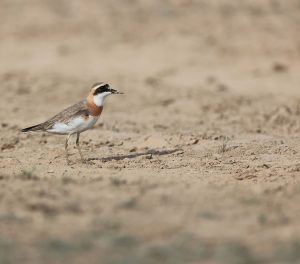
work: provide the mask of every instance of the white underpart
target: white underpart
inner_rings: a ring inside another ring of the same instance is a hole
[[[58,134],[71,134],[79,132],[80,133],[92,127],[97,121],[99,117],[100,116],[89,116],[86,120],[84,117],[80,116],[78,116],[71,120],[67,123],[60,123],[62,122],[55,123],[53,127],[46,132],[48,132]]]
[[[107,96],[111,94],[111,92],[102,92],[104,93],[100,93],[94,96],[93,97],[94,103],[99,107],[103,106],[104,102],[104,100]]]

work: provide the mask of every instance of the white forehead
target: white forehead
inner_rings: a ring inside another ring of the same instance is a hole
[[[108,84],[104,83],[99,83],[95,84],[92,88],[92,90],[95,90],[106,85],[110,86]]]

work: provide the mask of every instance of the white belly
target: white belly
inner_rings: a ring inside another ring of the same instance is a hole
[[[51,129],[47,130],[47,132],[58,134],[71,134],[79,132],[80,133],[92,127],[97,121],[99,117],[89,116],[89,117],[85,119],[86,118],[79,116],[81,117],[77,117],[71,120],[67,123],[61,123],[59,122],[55,123]]]

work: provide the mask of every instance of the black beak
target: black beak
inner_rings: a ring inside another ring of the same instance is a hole
[[[121,92],[116,91],[118,90],[110,89],[111,93],[114,94],[125,94]]]

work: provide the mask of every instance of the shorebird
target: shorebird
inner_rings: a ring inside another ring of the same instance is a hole
[[[22,129],[21,132],[38,131],[43,131],[55,134],[67,135],[65,143],[65,155],[67,164],[71,164],[70,163],[68,152],[68,142],[72,134],[76,134],[76,146],[80,155],[82,162],[86,162],[82,154],[79,143],[80,132],[81,133],[89,129],[94,126],[102,112],[105,98],[109,95],[114,94],[123,94],[113,89],[106,83],[101,82],[93,85],[86,99],[82,100],[79,102],[67,108],[59,113],[48,120],[42,123],[29,127]]]

